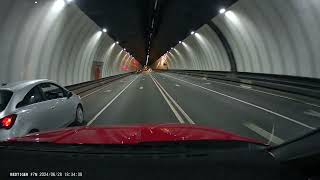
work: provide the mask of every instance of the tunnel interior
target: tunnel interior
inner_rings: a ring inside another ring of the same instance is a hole
[[[217,0],[213,1],[207,0],[198,1],[194,0],[189,1],[177,0],[173,1],[163,0],[140,0],[128,1],[124,0],[118,1],[91,1],[82,0],[75,2],[83,11],[101,27],[108,27],[109,35],[119,40],[120,45],[124,47],[139,60],[141,64],[146,64],[147,55],[149,55],[149,65],[154,63],[162,55],[172,47],[176,45],[180,40],[186,38],[190,33],[192,31],[197,29],[209,21],[212,17],[216,16],[221,8],[226,8],[236,2],[235,0]],[[118,14],[114,14],[114,12],[121,12]]]
[[[42,0],[38,1],[26,0],[22,2],[18,0],[6,0],[1,2],[1,50],[1,82],[4,83],[27,79],[45,78],[54,80],[65,85],[69,85],[95,79],[95,71],[102,72],[96,78],[105,77],[140,69],[144,65],[151,66],[155,69],[199,70],[216,71],[258,73],[304,77],[319,78],[320,66],[316,61],[320,58],[318,33],[320,26],[317,20],[319,9],[319,3],[315,1],[304,2],[293,0],[282,2],[275,0],[266,1],[242,0],[238,1],[232,0],[173,1],[159,0],[128,1],[124,0],[113,1],[83,0],[72,1],[58,0]]]
[[[166,148],[188,144],[177,151],[164,152],[164,158],[199,158],[206,161],[211,160],[207,152],[220,154],[212,156],[220,167],[219,163],[236,165],[240,172],[215,174],[219,177],[242,175],[257,177],[283,176],[293,175],[297,180],[301,176],[311,180],[315,174],[320,177],[318,169],[320,149],[319,137],[320,121],[320,0],[0,0],[0,159],[11,160],[3,151],[11,149],[1,143],[39,143],[43,145],[72,144],[72,150],[88,145],[125,145],[120,148],[143,144],[143,148],[157,149],[154,143]],[[217,150],[206,144],[201,153],[185,152],[199,143],[212,143]],[[152,151],[146,157],[156,161],[162,158],[158,151]],[[94,152],[90,156],[97,156],[104,163],[107,156]],[[68,158],[83,158],[91,147],[80,156],[68,154]],[[251,156],[236,156],[229,148],[245,154]],[[139,148],[120,152],[126,156]],[[254,168],[262,168],[263,172],[255,172]],[[19,154],[20,159],[32,157]],[[277,173],[288,168],[292,174],[285,171]],[[271,165],[275,174],[269,172]],[[196,169],[202,166],[188,166]],[[103,151],[110,150],[103,146]],[[96,170],[97,166],[88,167]]]

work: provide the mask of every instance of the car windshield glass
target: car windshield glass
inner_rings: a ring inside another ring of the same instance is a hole
[[[11,98],[13,93],[10,91],[4,90],[0,90],[0,111],[1,113],[4,109],[5,110],[6,107]]]

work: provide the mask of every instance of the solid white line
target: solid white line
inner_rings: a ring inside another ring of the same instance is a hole
[[[143,90],[145,88],[142,86],[138,88],[141,90]]]
[[[283,143],[286,142],[282,139],[274,135],[274,132],[270,133],[267,131],[256,125],[252,123],[244,123],[244,127],[245,126],[256,133],[265,138],[268,140],[270,141],[268,142],[273,142],[273,143],[278,145]]]
[[[174,104],[180,111],[190,124],[195,124],[194,122],[189,116],[180,106],[169,94],[162,85],[158,82],[156,78],[151,75],[152,77],[155,81],[165,93]]]
[[[105,88],[109,87],[111,84],[112,83],[109,83],[104,86],[86,95],[81,97],[81,99],[87,98],[89,96],[95,93],[100,91]]]
[[[240,87],[247,89],[252,89],[252,86],[248,85],[241,84]]]
[[[302,100],[297,99],[282,95],[272,93],[263,91],[261,90],[259,90],[251,88],[247,88],[245,89],[261,93],[266,94],[273,96],[279,97],[290,100],[298,102],[312,106],[320,108],[320,105],[315,104],[307,102],[306,102]],[[219,81],[209,80],[206,78],[205,79],[201,78],[199,79],[207,80],[207,81],[219,84],[221,84],[234,87],[241,88],[245,88],[237,85],[236,85],[220,82]]]
[[[180,115],[168,99],[162,91],[161,89],[155,81],[151,75],[151,78],[162,95],[167,103],[171,109],[172,111],[175,115],[179,122],[183,124],[185,123],[181,116]]]
[[[320,118],[320,112],[318,112],[313,110],[309,110],[304,112],[305,114],[319,118]]]
[[[187,83],[192,85],[209,91],[215,93],[229,98],[237,101],[248,105],[259,109],[265,111],[269,113],[280,117],[288,120],[292,122],[300,125],[310,129],[315,130],[316,128],[303,123],[288,117],[272,111],[270,110],[259,106],[245,101],[239,99],[225,94],[219,92],[199,85],[176,78],[166,74],[162,74],[165,76],[167,76],[180,81]]]
[[[102,90],[102,89],[106,88],[110,85],[112,84],[107,84],[107,85],[92,92],[86,95],[81,97],[81,99],[83,99],[97,92]]]
[[[95,115],[92,119],[93,120],[91,120],[87,123],[87,127],[88,126],[94,122],[109,106],[125,91],[139,76],[138,76],[133,80],[120,92],[111,100],[108,104]]]

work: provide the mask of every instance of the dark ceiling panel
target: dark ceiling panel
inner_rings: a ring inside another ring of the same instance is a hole
[[[213,17],[217,15],[218,11],[221,7],[227,7],[238,0],[152,0],[76,0],[77,5],[92,19],[101,27],[106,27],[110,36],[117,41],[119,41],[121,46],[125,48],[144,65],[145,63],[149,47],[149,41],[151,42],[150,49],[150,56],[149,65],[156,60],[179,41],[187,37],[192,29],[197,29],[208,21]],[[154,26],[151,25],[154,18]],[[156,1],[158,6],[155,7]],[[150,33],[152,33],[151,39],[150,37]]]

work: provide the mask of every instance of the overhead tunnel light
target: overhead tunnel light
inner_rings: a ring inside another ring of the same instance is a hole
[[[62,11],[66,5],[66,2],[63,0],[57,0],[53,3],[52,10],[53,12],[58,13]]]
[[[226,9],[224,8],[220,9],[219,12],[220,14],[224,14],[226,11]]]

